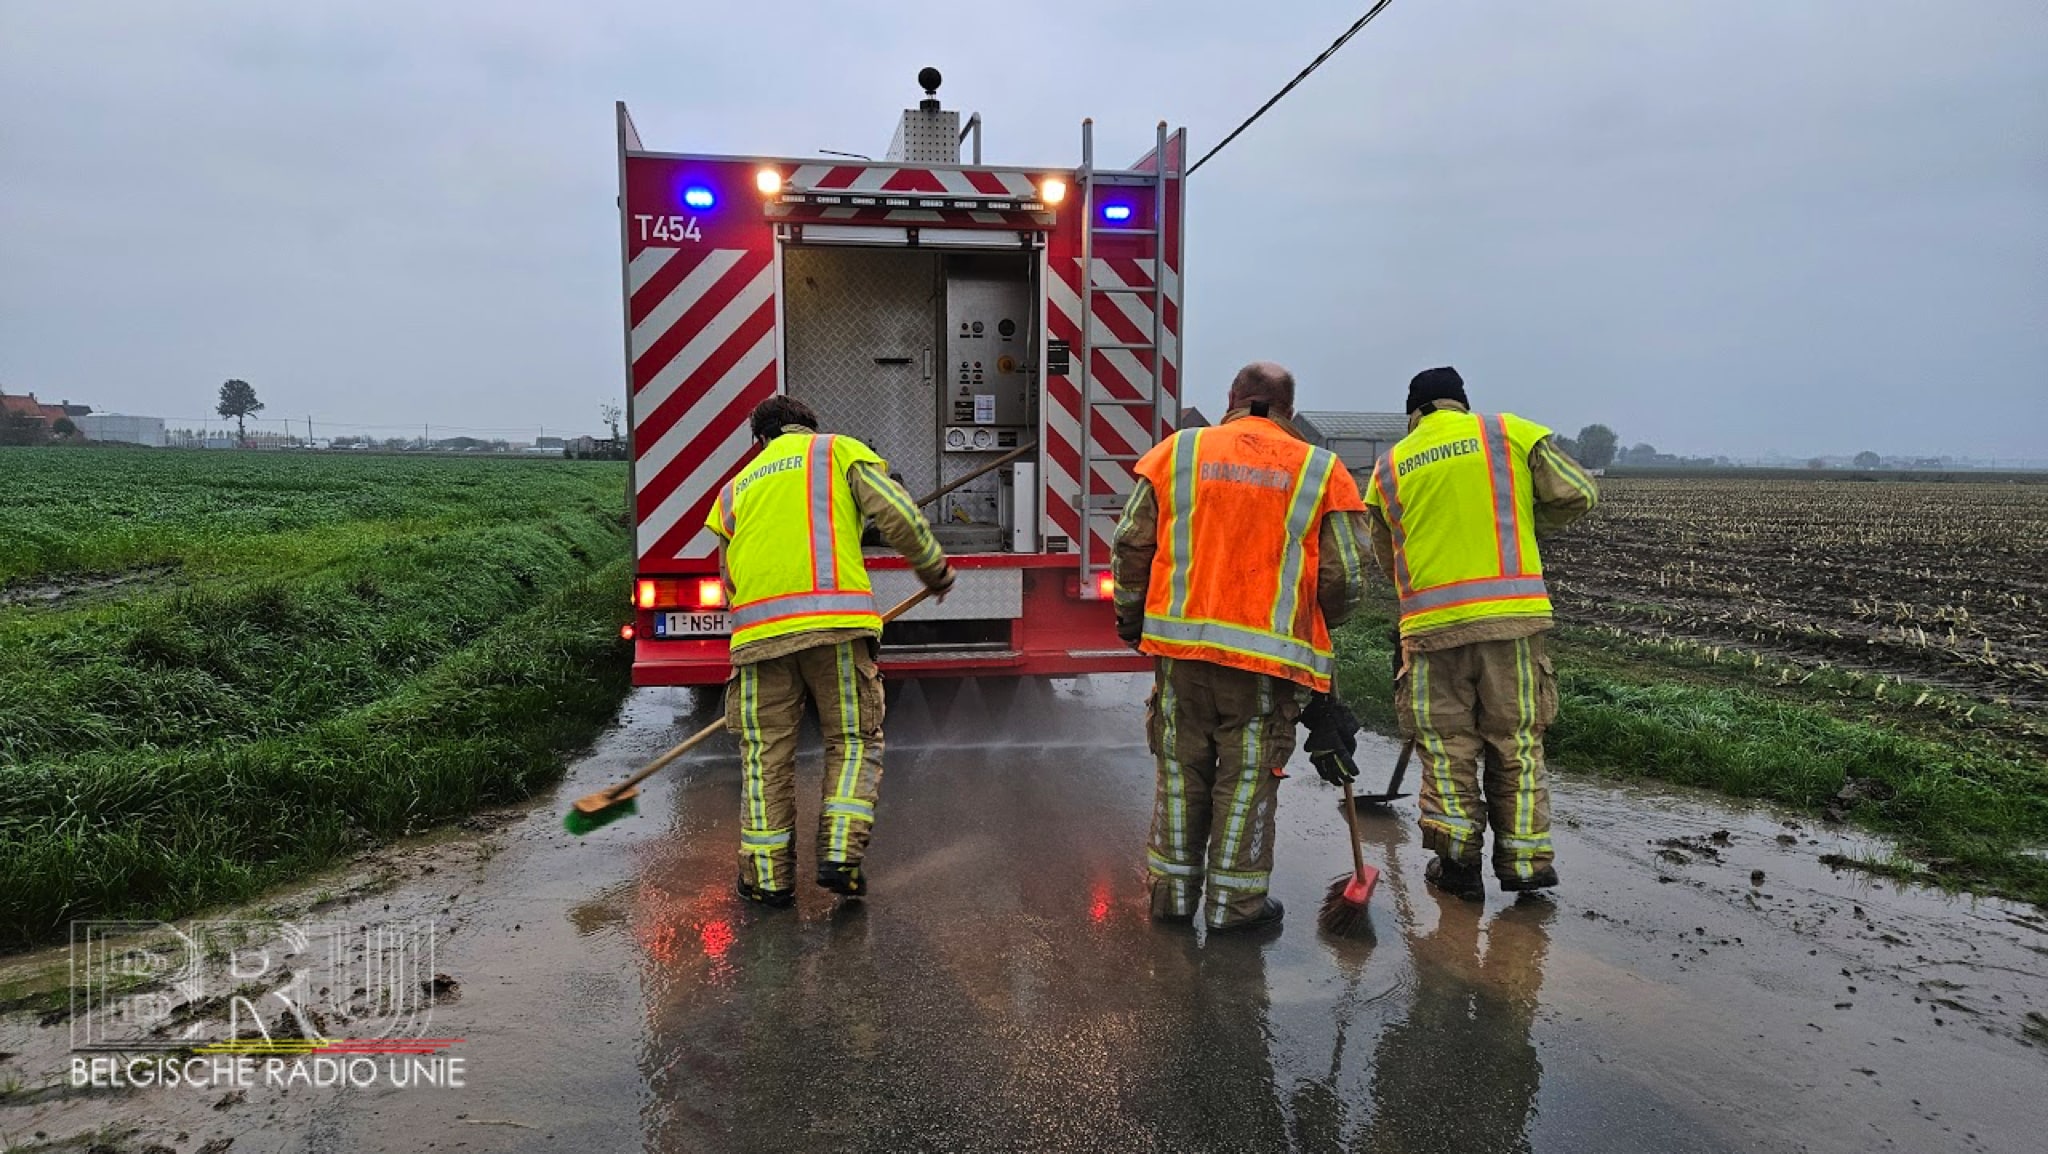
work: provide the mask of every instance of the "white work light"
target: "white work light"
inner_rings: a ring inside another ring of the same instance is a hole
[[[781,190],[783,179],[781,173],[775,169],[765,167],[758,170],[756,176],[756,185],[759,192],[764,195],[775,195]]]

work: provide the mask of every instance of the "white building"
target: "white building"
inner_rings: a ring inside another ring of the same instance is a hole
[[[71,417],[72,422],[85,437],[95,441],[131,443],[155,448],[166,447],[165,421],[161,418],[105,413],[94,413]]]

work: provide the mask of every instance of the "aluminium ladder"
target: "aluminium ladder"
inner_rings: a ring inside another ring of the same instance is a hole
[[[1079,443],[1080,559],[1081,581],[1085,596],[1111,561],[1094,547],[1098,525],[1103,541],[1111,541],[1130,489],[1130,472],[1144,452],[1160,441],[1165,431],[1164,336],[1167,268],[1165,258],[1167,123],[1159,122],[1151,170],[1096,170],[1094,163],[1091,119],[1083,121],[1081,182],[1083,214],[1079,338],[1079,368],[1082,405]],[[1096,297],[1146,297],[1152,313],[1149,338],[1131,342],[1097,338]],[[1139,268],[1149,273],[1151,284],[1141,287],[1098,283],[1095,252],[1097,236],[1137,239],[1150,256],[1136,258]],[[1108,397],[1095,373],[1096,352],[1130,351],[1142,363],[1149,357],[1150,371],[1138,398]],[[1151,190],[1153,209],[1148,228],[1106,223],[1099,211],[1099,189]],[[1098,437],[1098,422],[1118,410],[1142,412],[1141,427],[1147,439],[1128,453],[1106,451]],[[1115,463],[1112,493],[1095,494],[1097,463]]]

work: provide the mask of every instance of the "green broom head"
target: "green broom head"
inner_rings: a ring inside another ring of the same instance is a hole
[[[637,801],[630,797],[593,815],[572,807],[565,815],[563,820],[564,828],[574,836],[582,837],[624,818],[638,814]]]

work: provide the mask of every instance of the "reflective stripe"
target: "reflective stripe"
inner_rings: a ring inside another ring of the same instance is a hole
[[[1516,639],[1514,648],[1517,680],[1517,704],[1518,714],[1515,734],[1518,768],[1515,796],[1516,812],[1512,833],[1526,838],[1534,833],[1536,778],[1540,749],[1534,727],[1537,715],[1535,669],[1528,637]],[[1526,859],[1517,862],[1517,872],[1526,878],[1531,872],[1531,865]]]
[[[770,849],[790,845],[793,839],[793,831],[789,828],[774,830],[744,829],[740,830],[742,848],[753,849]]]
[[[934,568],[943,560],[942,550],[932,535],[922,514],[910,504],[909,496],[898,485],[871,462],[857,461],[850,466],[849,473],[858,472],[863,482],[915,530],[919,538],[916,555],[908,559],[913,569],[926,570]]]
[[[1331,535],[1336,544],[1341,566],[1345,575],[1344,614],[1349,617],[1363,600],[1365,589],[1365,577],[1354,527],[1353,514],[1341,510],[1326,515],[1324,523],[1331,528]]]
[[[1455,605],[1479,601],[1547,597],[1547,588],[1541,576],[1480,578],[1441,585],[1418,592],[1401,594],[1400,610],[1403,617]]]
[[[1165,858],[1155,850],[1148,850],[1148,868],[1153,874],[1185,878],[1201,878],[1205,872],[1200,865],[1175,863]]]
[[[1412,583],[1406,560],[1406,540],[1403,525],[1403,512],[1397,489],[1397,471],[1390,451],[1382,456],[1375,467],[1375,478],[1383,499],[1386,517],[1393,543],[1397,592],[1405,599],[1412,588]]]
[[[1229,864],[1240,860],[1245,826],[1250,819],[1256,788],[1265,768],[1260,764],[1265,723],[1272,713],[1270,679],[1262,677],[1258,679],[1258,692],[1254,718],[1244,726],[1238,758],[1240,769],[1237,785],[1231,796],[1223,838],[1218,850],[1218,860]]]
[[[1156,672],[1162,722],[1161,751],[1159,757],[1159,771],[1166,796],[1165,803],[1168,842],[1175,851],[1192,855],[1192,848],[1188,843],[1186,825],[1187,782],[1185,772],[1178,759],[1179,711],[1177,695],[1172,679],[1174,659],[1161,657]],[[1193,894],[1184,886],[1179,886],[1172,895],[1173,912],[1177,915],[1192,914]]]
[[[1426,826],[1434,822],[1459,841],[1470,839],[1479,827],[1467,814],[1456,780],[1451,775],[1451,757],[1433,723],[1431,704],[1431,659],[1424,653],[1416,655],[1410,666],[1411,717],[1422,749],[1424,768],[1431,776],[1442,814],[1426,815],[1420,821]]]
[[[845,745],[834,798],[850,797],[852,789],[856,788],[865,757],[865,749],[858,697],[858,682],[852,643],[840,642],[835,649],[839,736]],[[849,814],[835,813],[827,806],[827,814],[832,820],[829,858],[835,861],[848,861]],[[872,818],[871,808],[866,817]]]
[[[1547,435],[1536,447],[1553,470],[1586,499],[1588,511],[1598,504],[1597,488],[1579,466],[1567,455],[1556,449]]]
[[[1287,535],[1270,627],[1275,633],[1292,634],[1307,549],[1305,543],[1315,511],[1323,505],[1336,455],[1323,450],[1312,450],[1305,459],[1296,486],[1286,526]]]
[[[1235,871],[1211,870],[1209,876],[1210,884],[1219,888],[1257,892],[1266,892],[1270,887],[1271,871]]]
[[[822,810],[826,816],[843,816],[872,821],[875,814],[874,804],[856,797],[844,796],[837,796],[826,799]]]
[[[1489,478],[1494,515],[1500,573],[1506,575],[1523,573],[1514,468],[1504,416],[1496,416],[1492,422],[1478,416],[1482,444],[1488,460]]]
[[[765,742],[761,736],[759,720],[759,668],[755,664],[740,666],[739,677],[742,752],[743,756],[743,797],[748,816],[758,823],[765,822]]]
[[[736,518],[733,506],[734,488],[729,482],[721,491],[718,504],[718,508],[723,535],[729,540],[736,531]]]
[[[806,456],[806,477],[809,494],[808,517],[811,555],[814,569],[813,586],[815,590],[828,591],[837,589],[836,521],[832,502],[832,436],[820,435],[812,437]]]
[[[1192,520],[1198,465],[1200,429],[1180,433],[1175,440],[1172,505],[1169,518],[1172,524],[1172,544],[1169,615],[1178,617],[1186,612],[1191,554]]]
[[[1291,637],[1219,622],[1172,618],[1147,615],[1142,629],[1147,637],[1167,642],[1206,645],[1268,659],[1324,677],[1334,674],[1334,655],[1316,651],[1308,644]]]
[[[872,614],[876,612],[874,598],[870,592],[851,591],[830,593],[800,593],[768,598],[734,609],[732,627],[736,631],[758,625],[770,620],[805,615]]]
[[[1149,481],[1139,477],[1135,483],[1118,523],[1115,539],[1119,544],[1130,540],[1136,530],[1137,514],[1153,490]],[[1123,577],[1139,575],[1120,572],[1123,566],[1112,556],[1114,605],[1121,611],[1135,610],[1141,607],[1146,591],[1129,586]],[[1155,522],[1155,539],[1152,544],[1156,550],[1156,526]],[[1149,579],[1149,572],[1141,575]]]

